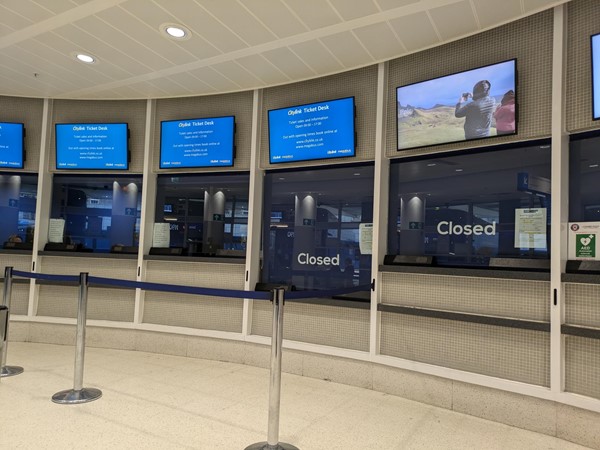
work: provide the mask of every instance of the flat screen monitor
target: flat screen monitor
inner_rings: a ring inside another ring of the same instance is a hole
[[[234,144],[235,122],[234,116],[167,121],[161,122],[160,169],[177,168],[220,167],[233,166],[234,156]]]
[[[21,123],[16,123],[0,122],[0,168],[12,168],[19,169],[24,167],[24,125]]]
[[[56,169],[85,170],[128,170],[128,136],[128,123],[72,123],[70,124],[56,124]]]
[[[401,150],[513,134],[517,134],[517,82],[516,59],[506,61],[458,73],[397,88],[396,92],[397,116],[397,151]]]
[[[600,119],[600,33],[595,35],[591,36],[592,68],[592,82],[593,104],[593,119],[595,120]]]
[[[272,110],[268,111],[269,140],[270,164],[320,159],[338,158],[355,156],[355,106],[354,97],[339,99]]]

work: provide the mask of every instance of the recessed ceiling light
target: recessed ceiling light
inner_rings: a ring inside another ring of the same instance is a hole
[[[459,168],[454,170],[457,172],[461,172],[464,170],[461,168]]]
[[[96,59],[92,56],[86,54],[80,53],[76,53],[75,56],[76,59],[80,61],[88,64],[92,64],[96,62]]]
[[[188,40],[191,36],[191,32],[187,28],[183,26],[178,24],[166,23],[167,24],[162,24],[159,28],[168,38],[178,40]]]
[[[432,167],[436,166],[436,163],[430,163],[426,165],[428,166],[426,167]]]

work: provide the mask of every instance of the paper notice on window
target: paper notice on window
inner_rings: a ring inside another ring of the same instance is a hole
[[[160,248],[169,248],[170,244],[170,223],[154,223],[153,234],[153,242],[152,246]]]
[[[515,248],[542,249],[546,249],[547,245],[547,208],[519,208],[515,210],[515,240],[514,244]]]
[[[51,243],[63,243],[64,232],[65,226],[65,219],[54,219],[50,218],[49,224],[48,241]]]
[[[373,223],[361,223],[359,226],[359,248],[361,254],[372,254],[372,247],[373,227]]]

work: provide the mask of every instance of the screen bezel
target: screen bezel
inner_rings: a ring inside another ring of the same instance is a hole
[[[594,68],[594,38],[598,36],[599,42],[597,42],[599,54],[600,52],[600,33],[595,33],[597,34],[590,35],[590,57],[591,73],[592,95],[591,107],[592,111],[592,120],[595,121],[600,120],[600,109],[598,112],[598,116],[596,116],[595,105],[595,93],[597,89],[600,89],[600,86],[596,86],[594,79],[594,74],[595,70],[600,71],[600,61],[598,61],[598,67]]]
[[[128,122],[82,122],[80,123],[55,123],[54,132],[55,130],[55,169],[58,171],[112,171],[110,172],[130,170],[129,168],[131,157],[129,147],[130,131]],[[105,167],[101,168],[96,168],[82,167],[70,168],[58,167],[59,157],[58,126],[75,126],[77,125],[125,125],[126,129],[125,145],[126,167],[124,168],[109,168]]]
[[[25,147],[25,133],[26,135],[24,123],[18,122],[8,122],[2,121],[0,124],[17,125],[21,125],[21,150],[20,155],[21,153],[20,166],[0,165],[0,169],[23,169],[25,162],[26,158]]]
[[[202,117],[190,118],[186,119],[166,120],[160,122],[159,169],[166,170],[172,170],[196,168],[210,168],[229,167],[233,167],[235,162],[236,147],[235,142],[236,126],[235,115],[226,115],[224,116]],[[231,162],[231,164],[225,165],[189,165],[171,166],[163,167],[163,123],[172,123],[196,120],[224,119],[225,118],[232,118],[233,120],[231,132],[232,132]]]
[[[518,135],[519,121],[519,99],[517,58],[512,58],[491,64],[484,65],[477,67],[453,73],[396,87],[394,99],[395,103],[396,145],[396,151],[400,152],[404,151],[438,146],[456,143],[471,142],[476,142],[501,137],[514,136]],[[514,61],[514,74],[515,96],[515,129],[514,133],[502,135],[495,135],[481,138],[469,139],[464,139],[421,145],[410,147],[399,148],[400,142],[398,128],[398,90],[406,87],[428,82],[469,72],[505,63]]]
[[[268,132],[269,152],[269,164],[277,165],[282,164],[291,164],[295,162],[322,160],[335,160],[345,158],[352,158],[356,157],[356,143],[357,139],[356,132],[356,101],[355,96],[350,96],[344,97],[322,101],[295,105],[279,108],[271,109],[267,111]],[[273,162],[271,148],[272,148],[271,141],[271,112],[284,110],[301,107],[311,106],[344,100],[352,99],[352,147],[353,153],[350,155],[336,156],[323,158],[321,157],[286,160]]]

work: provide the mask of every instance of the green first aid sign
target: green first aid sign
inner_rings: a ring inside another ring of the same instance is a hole
[[[589,258],[595,258],[596,254],[596,234],[576,234],[576,247],[575,249],[576,253],[576,257]]]

